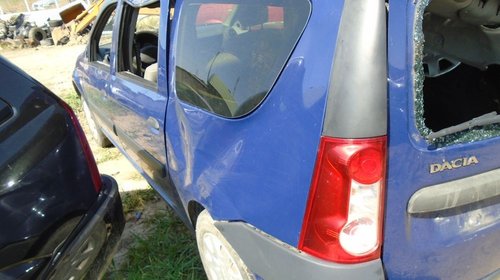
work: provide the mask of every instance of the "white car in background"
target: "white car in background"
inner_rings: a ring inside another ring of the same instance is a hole
[[[58,3],[57,4],[57,0],[41,0],[34,2],[32,5],[32,9],[35,10],[42,10],[44,9],[56,7]]]

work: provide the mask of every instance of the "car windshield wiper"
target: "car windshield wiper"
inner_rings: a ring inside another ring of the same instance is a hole
[[[477,127],[493,124],[500,123],[500,115],[497,114],[497,112],[491,112],[486,114],[485,114],[460,124],[446,128],[430,134],[426,137],[429,140],[437,139],[438,138],[458,132],[470,129]]]

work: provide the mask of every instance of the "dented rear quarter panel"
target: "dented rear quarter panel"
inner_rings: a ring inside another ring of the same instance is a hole
[[[173,80],[174,56],[169,67],[170,91],[166,120],[166,131],[167,155],[171,177],[185,204],[194,199],[206,207],[215,220],[244,221],[293,246],[297,246],[322,128],[331,64],[323,61],[332,61],[343,2],[337,1],[312,0],[312,13],[300,40],[271,91],[261,105],[247,116],[237,119],[224,119],[184,103],[177,99]],[[174,42],[170,45],[175,46],[178,14],[173,23]],[[183,2],[177,1],[176,11]],[[170,52],[175,55],[175,48]]]
[[[414,22],[416,7],[415,1],[391,1],[388,36],[389,102],[389,145],[387,195],[384,238],[383,260],[388,278],[398,279],[407,278],[446,279],[476,279],[484,277],[498,269],[500,265],[500,233],[500,206],[498,196],[494,199],[452,209],[448,211],[410,216],[407,212],[407,204],[411,196],[421,188],[478,174],[499,168],[500,138],[495,138],[443,147],[438,147],[426,141],[417,129],[414,114],[414,81],[418,80],[414,73]],[[461,158],[477,157],[478,163],[432,173],[430,169],[432,164],[441,164]]]

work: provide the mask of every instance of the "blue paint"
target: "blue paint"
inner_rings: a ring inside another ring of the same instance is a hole
[[[109,73],[98,72],[81,56],[75,71],[74,80],[86,98],[96,104],[93,108],[106,134],[144,176],[177,211],[186,214],[190,201],[196,201],[205,207],[216,220],[244,221],[290,245],[297,247],[325,112],[326,99],[343,1],[314,0],[308,23],[279,78],[266,98],[253,112],[241,118],[229,119],[218,116],[180,101],[175,90],[175,72],[176,48],[180,13],[176,12],[167,33],[167,16],[161,16],[159,39],[159,76],[157,88],[141,86],[116,73],[117,24],[115,30]],[[413,97],[413,27],[415,4],[409,1],[391,1],[388,29],[389,146],[385,224],[384,228],[383,261],[387,277],[393,279],[468,279],[488,274],[498,268],[498,263],[489,260],[500,260],[499,242],[500,206],[494,204],[475,209],[461,210],[442,217],[411,217],[406,214],[407,203],[412,194],[423,187],[461,178],[499,168],[500,139],[494,138],[477,142],[434,149],[420,135],[415,125]],[[137,153],[114,134],[113,125],[146,151],[163,166],[175,189],[159,184]],[[429,164],[475,155],[481,164],[434,174],[429,174]],[[159,123],[159,130],[152,130],[147,121],[151,117]],[[161,1],[163,15],[168,15],[168,1]],[[175,11],[182,11],[183,1],[177,1]],[[173,190],[177,192],[178,198],[172,195]],[[124,6],[120,1],[118,11]]]
[[[174,93],[170,95],[166,119],[168,155],[170,174],[185,203],[191,200],[197,201],[206,207],[215,219],[245,221],[293,246],[297,245],[321,132],[331,64],[322,62],[332,60],[337,33],[337,29],[342,3],[338,3],[327,9],[313,9],[308,25],[279,79],[261,106],[248,116],[238,119],[228,119],[219,117],[179,101]],[[310,44],[319,40],[330,43]],[[173,57],[170,66],[172,70],[175,57]],[[317,1],[318,6],[328,1]],[[325,27],[324,21],[333,23]],[[173,82],[169,91],[174,92]],[[181,1],[175,9],[180,10]],[[176,17],[173,24],[176,28]],[[172,78],[174,73],[169,71]]]
[[[413,25],[415,10],[414,1],[391,1],[388,37],[389,71],[389,145],[386,214],[384,232],[383,262],[389,279],[471,279],[487,275],[498,268],[499,263],[490,260],[500,260],[500,252],[498,245],[500,241],[500,206],[483,204],[480,209],[470,209],[453,212],[446,216],[412,217],[406,214],[407,203],[412,194],[423,187],[462,178],[498,168],[500,164],[497,156],[500,152],[500,139],[490,139],[478,142],[458,145],[436,149],[432,148],[420,135],[415,124],[413,94]],[[428,165],[473,155],[477,157],[480,164],[434,174],[430,174]]]

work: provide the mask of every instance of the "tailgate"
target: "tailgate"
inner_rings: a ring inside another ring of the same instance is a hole
[[[496,81],[500,75],[497,35],[490,35],[500,27],[497,1],[456,1],[434,0],[430,5],[425,1],[391,1],[390,5],[388,35],[389,39],[389,144],[388,175],[383,260],[388,279],[498,279],[500,275],[500,128],[498,122],[500,84]]]

